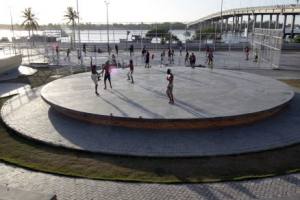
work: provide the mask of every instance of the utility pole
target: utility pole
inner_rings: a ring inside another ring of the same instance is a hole
[[[81,67],[83,64],[82,51],[81,47],[81,43],[80,28],[80,21],[79,8],[79,4],[78,0],[76,0],[77,8],[78,21],[77,24],[78,22],[77,28],[78,26],[78,37],[79,49],[79,53],[78,51],[79,55],[77,56],[80,56],[80,63]]]
[[[109,10],[108,10],[110,2],[107,0],[104,1],[104,2],[106,6],[107,20],[107,48],[109,56],[110,56],[110,46],[109,31]]]

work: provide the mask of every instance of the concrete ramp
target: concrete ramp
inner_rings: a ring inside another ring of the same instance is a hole
[[[11,70],[20,66],[22,62],[22,55],[14,55],[16,56],[12,56],[1,58],[0,59],[0,74],[1,74],[10,70]]]

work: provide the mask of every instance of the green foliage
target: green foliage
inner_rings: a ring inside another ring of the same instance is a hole
[[[37,18],[36,18],[34,13],[33,13],[31,8],[26,8],[23,12],[23,18],[25,18],[25,19],[21,25],[23,27],[27,30],[30,31],[37,30],[39,26],[37,20]]]
[[[215,34],[220,34],[220,29],[211,28],[207,28],[205,29],[201,29],[203,30],[198,29],[195,33],[192,38],[194,40],[200,40],[200,36],[201,36],[201,40],[211,39],[215,39]]]
[[[295,43],[300,43],[300,35],[299,35],[295,37],[294,40]]]
[[[169,28],[165,28],[164,26],[162,26],[155,28],[153,30],[153,28],[146,33],[146,37],[153,38],[157,37],[160,38],[161,38],[161,44],[165,44],[167,40],[168,41],[170,42],[170,38],[173,41],[179,42],[180,41],[177,36],[172,34],[169,30]]]

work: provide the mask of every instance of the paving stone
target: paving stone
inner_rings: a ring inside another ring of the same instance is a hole
[[[239,199],[248,200],[260,199],[265,200],[290,200],[300,194],[300,174],[295,174],[258,180],[209,184],[154,184],[132,183],[126,183],[106,181],[101,181],[63,177],[35,172],[13,167],[0,163],[0,178],[0,185],[4,187],[13,187],[22,190],[30,191],[38,193],[49,193],[56,194],[58,200],[123,200],[180,200],[184,199],[191,200],[216,200],[218,199],[227,200]]]
[[[164,130],[160,131],[133,129],[95,125],[68,118],[56,112],[47,105],[40,97],[39,90],[33,90],[32,92],[14,97],[5,104],[1,111],[2,118],[7,125],[23,135],[32,139],[48,143],[52,145],[87,151],[114,154],[139,156],[170,157],[229,155],[267,150],[299,143],[300,141],[300,97],[298,93],[292,102],[284,111],[273,117],[263,121],[254,124],[220,129],[198,130],[194,131],[188,130],[184,131],[180,130]]]

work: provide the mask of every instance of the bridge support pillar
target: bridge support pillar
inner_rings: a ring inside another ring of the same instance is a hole
[[[276,17],[275,29],[278,29],[279,23],[279,14],[277,14]]]
[[[286,34],[286,27],[287,19],[287,15],[284,15],[284,19],[283,28],[283,38],[285,38]]]
[[[250,33],[249,27],[251,18],[250,15],[247,15],[247,30],[246,35],[248,39],[249,31]]]
[[[296,14],[292,15],[292,21],[291,34],[291,38],[294,38],[295,25],[295,21],[296,15],[294,15]]]
[[[253,28],[253,34],[256,27],[257,19],[257,15],[253,15],[253,26],[252,30]]]
[[[260,28],[264,27],[263,26],[264,16],[262,13],[261,15]]]
[[[272,21],[272,14],[270,14],[269,17],[269,21],[268,28],[271,29]]]
[[[227,17],[225,20],[225,31],[227,34],[228,30],[228,23],[229,19]]]

